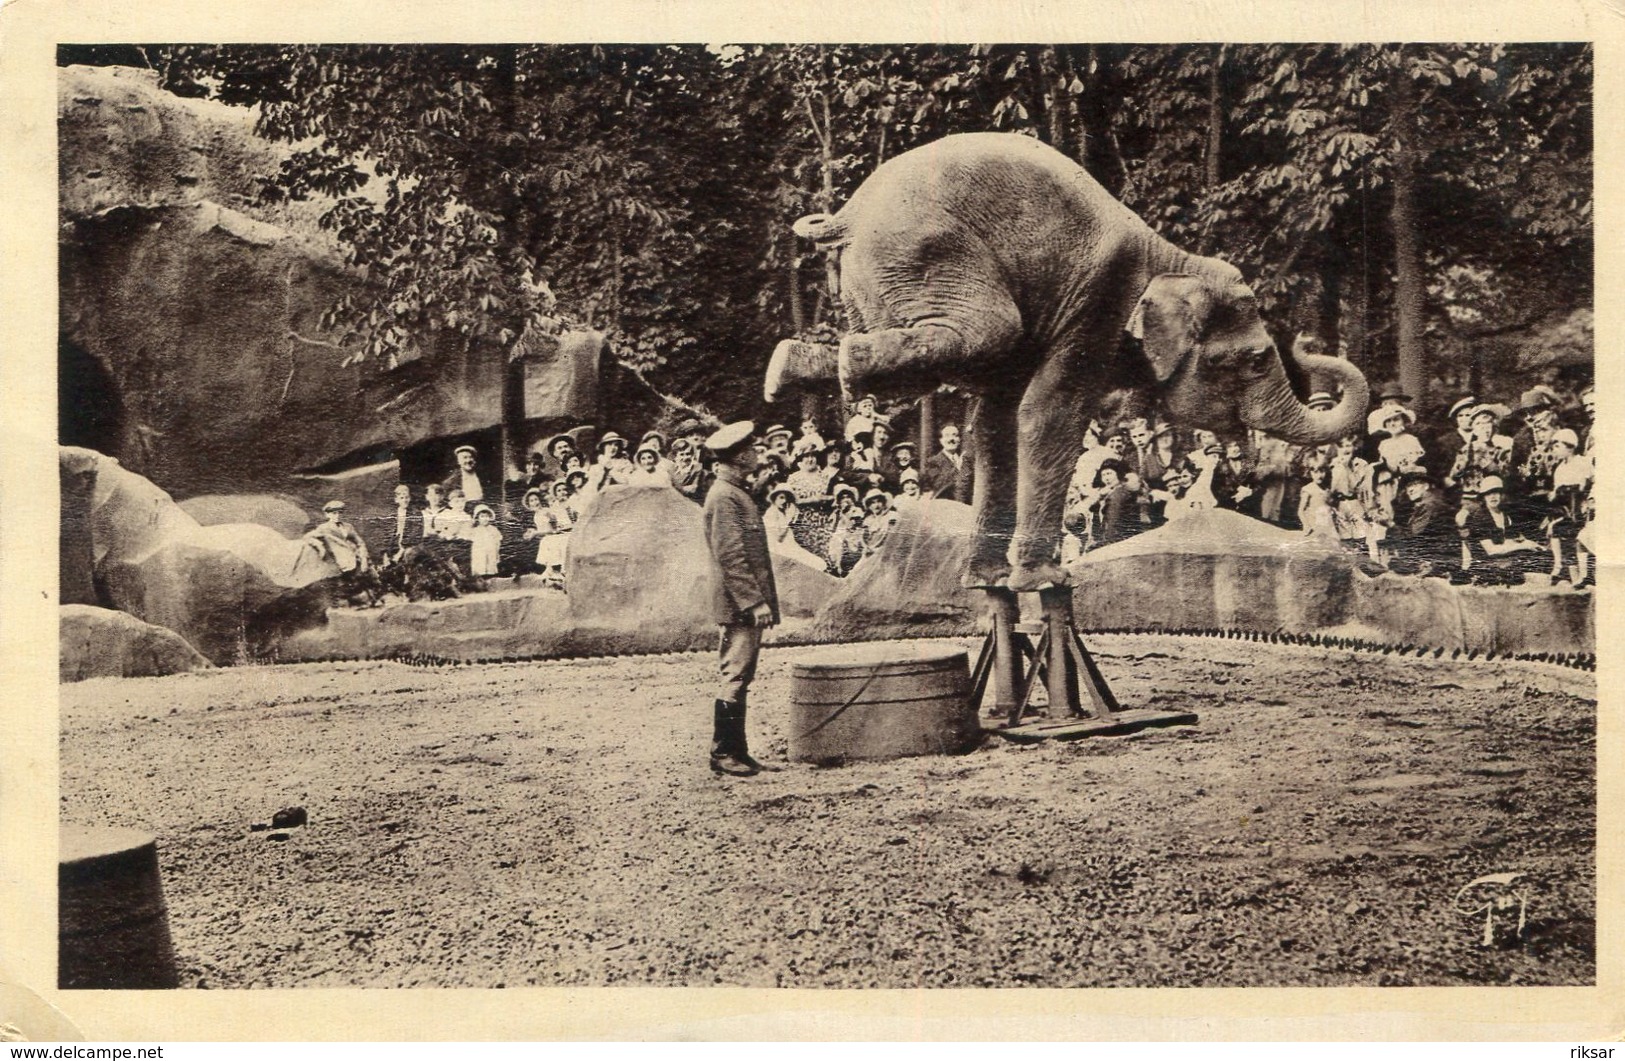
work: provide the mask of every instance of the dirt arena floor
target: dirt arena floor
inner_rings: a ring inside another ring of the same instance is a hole
[[[1187,706],[1202,715],[1197,727],[1026,747],[993,737],[971,754],[821,768],[799,765],[748,780],[718,780],[707,771],[711,658],[695,655],[434,668],[379,663],[240,668],[163,679],[95,680],[62,687],[62,810],[66,820],[140,827],[157,835],[183,986],[214,988],[319,986],[730,985],[795,987],[1584,984],[1595,981],[1595,687],[1592,675],[1545,664],[1457,662],[1197,638],[1095,636],[1090,642],[1124,704]],[[793,647],[766,651],[750,718],[753,751],[783,763]],[[1507,911],[1495,946],[1481,946],[1484,920],[1456,891],[1485,873],[1528,873],[1527,923],[1520,941]],[[305,807],[308,825],[253,831],[287,806]]]

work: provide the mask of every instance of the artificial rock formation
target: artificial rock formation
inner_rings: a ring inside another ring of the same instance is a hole
[[[238,523],[249,523],[269,527],[286,538],[298,538],[319,520],[303,504],[287,496],[259,494],[242,495],[203,495],[179,501],[180,508],[203,526]]]
[[[257,617],[278,603],[337,573],[331,563],[320,559],[300,541],[290,540],[269,527],[248,523],[202,526],[146,478],[124,470],[115,459],[81,449],[62,447],[61,465],[81,478],[87,465],[95,468],[88,506],[90,561],[94,582],[107,603],[144,621],[173,631],[215,663],[240,662],[261,637]],[[76,527],[75,537],[88,537]]]
[[[824,640],[865,640],[892,637],[949,636],[974,632],[984,605],[979,594],[959,585],[968,558],[973,530],[970,506],[955,501],[928,499],[903,512],[878,553],[862,560],[847,576],[839,590],[819,612],[808,637]]]
[[[61,382],[64,440],[114,455],[128,468],[183,494],[272,492],[304,496],[289,476],[355,467],[420,446],[450,470],[449,439],[496,433],[506,374],[513,371],[517,403],[532,435],[558,425],[595,419],[603,336],[595,332],[524,336],[510,365],[507,350],[448,332],[423,332],[396,365],[355,358],[356,348],[321,318],[341,296],[367,297],[365,278],[347,266],[333,237],[316,223],[329,201],[271,201],[260,193],[292,149],[254,136],[252,109],[173,95],[159,88],[154,72],[127,68],[70,66],[58,70]],[[356,194],[382,196],[371,184]]]
[[[1335,543],[1265,523],[1232,511],[1215,509],[1199,512],[1088,553],[1069,568],[1074,580],[1074,610],[1079,626],[1085,629],[1161,628],[1183,630],[1224,629],[1305,632],[1342,623],[1352,607],[1353,559]]]
[[[61,681],[70,682],[101,677],[144,677],[181,673],[210,667],[209,661],[183,638],[170,630],[144,622],[122,612],[86,605],[71,604],[60,607],[59,633],[60,637],[59,667]]]

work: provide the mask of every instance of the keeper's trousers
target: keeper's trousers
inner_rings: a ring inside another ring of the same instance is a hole
[[[756,672],[763,630],[752,624],[728,624],[721,627],[719,651],[719,669],[720,679],[715,698],[736,704],[748,690]]]

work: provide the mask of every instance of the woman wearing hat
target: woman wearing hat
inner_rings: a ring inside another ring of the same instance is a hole
[[[1550,446],[1555,462],[1552,487],[1547,496],[1550,514],[1547,521],[1549,547],[1553,558],[1553,582],[1566,579],[1577,589],[1592,583],[1589,568],[1589,551],[1580,543],[1579,536],[1587,523],[1593,470],[1591,457],[1577,454],[1579,437],[1571,429],[1560,429],[1554,433]]]
[[[646,443],[636,452],[634,466],[628,474],[626,485],[637,487],[673,487],[673,481],[663,465],[659,447]]]
[[[894,508],[900,513],[912,508],[917,507],[922,498],[918,471],[911,467],[902,471],[899,476],[899,492],[893,499]]]
[[[597,445],[598,458],[590,478],[594,491],[600,491],[612,485],[623,485],[629,481],[633,467],[626,455],[627,440],[616,432],[608,431],[600,438]]]
[[[869,490],[863,498],[864,522],[864,555],[870,555],[880,550],[899,518],[893,507],[891,495],[878,487]]]
[[[845,463],[845,470],[855,477],[861,477],[867,482],[876,469],[876,455],[873,445],[873,429],[869,428],[857,432],[852,439],[852,444]]]
[[[820,467],[820,450],[815,446],[798,443],[793,455],[796,469],[789,474],[785,484],[792,490],[797,504],[805,504],[823,499],[828,495],[829,476]]]
[[[1138,528],[1138,509],[1136,493],[1126,481],[1127,466],[1121,459],[1109,458],[1099,466],[1094,484],[1095,493],[1092,548],[1114,543],[1132,535]]]
[[[824,560],[803,546],[799,536],[808,521],[803,519],[792,488],[784,483],[772,488],[769,494],[769,506],[763,515],[763,523],[767,533],[769,548],[773,554],[792,560],[818,571],[825,571],[827,566]]]
[[[1473,581],[1493,585],[1515,585],[1521,582],[1523,573],[1544,565],[1542,558],[1546,550],[1519,533],[1513,519],[1504,509],[1505,486],[1501,478],[1489,475],[1480,484],[1478,507],[1467,516],[1463,528],[1470,558],[1470,571]]]
[[[786,542],[793,544],[792,525],[799,516],[794,490],[786,484],[780,484],[771,488],[768,493],[769,505],[762,517],[770,549],[775,551]]]
[[[1421,464],[1425,449],[1418,438],[1409,431],[1415,420],[1415,415],[1409,408],[1399,405],[1387,405],[1372,411],[1368,416],[1368,433],[1374,436],[1385,435],[1378,444],[1379,459],[1397,474],[1405,468]]]
[[[905,471],[914,470],[917,478],[918,472],[916,465],[916,447],[914,443],[904,440],[890,446],[890,453],[879,463],[883,478],[880,487],[895,495],[900,493],[902,475]]]

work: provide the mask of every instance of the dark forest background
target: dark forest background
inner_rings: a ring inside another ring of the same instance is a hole
[[[835,209],[882,160],[954,131],[1007,130],[1034,136],[1068,154],[1175,244],[1232,261],[1248,276],[1281,340],[1308,333],[1378,379],[1395,378],[1414,396],[1457,386],[1505,394],[1515,373],[1552,364],[1589,364],[1592,291],[1592,48],[1585,44],[1002,45],[85,46],[61,48],[59,62],[152,67],[168,90],[256,108],[258,132],[296,148],[279,172],[264,175],[261,196],[323,201],[323,224],[375,283],[330,310],[350,357],[385,357],[426,331],[448,330],[509,345],[528,329],[600,328],[614,356],[664,391],[724,412],[752,408],[768,353],[786,335],[829,339],[843,328],[824,259],[789,231],[795,217]]]

